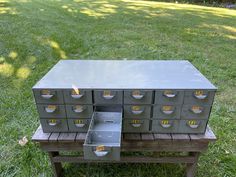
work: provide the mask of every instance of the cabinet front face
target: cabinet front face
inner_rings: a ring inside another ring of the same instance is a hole
[[[164,119],[162,120],[153,120],[152,123],[152,130],[153,132],[162,133],[178,133],[179,125],[179,121],[177,120],[172,120]]]
[[[66,118],[66,114],[64,105],[60,105],[46,104],[38,104],[37,107],[39,115],[42,118],[48,118],[52,117],[59,118]]]
[[[35,98],[35,102],[40,104],[64,104],[64,101],[63,94],[62,90],[50,89],[33,89],[34,96]]]
[[[92,91],[90,90],[73,89],[68,89],[63,91],[65,102],[67,104],[92,104]]]
[[[182,133],[204,133],[207,125],[208,120],[197,120],[193,119],[191,120],[180,120],[180,125],[179,132]]]
[[[124,92],[124,104],[152,104],[153,96],[153,91],[143,90],[127,90],[125,91]]]
[[[153,112],[153,119],[180,119],[181,106],[179,105],[154,105]]]
[[[67,117],[70,118],[91,118],[91,117],[93,113],[93,106],[91,105],[82,105],[76,104],[78,105],[66,105],[66,109]]]
[[[124,119],[123,122],[123,132],[149,132],[149,122],[150,122],[149,120],[141,119]]]
[[[174,105],[172,104],[179,105],[183,104],[184,92],[185,91],[171,90],[156,90],[155,93],[155,104],[167,104]]]
[[[117,90],[95,90],[94,93],[94,102],[96,105],[109,104],[120,104],[120,106],[123,102],[123,91]]]
[[[215,91],[205,90],[188,90],[190,91],[185,91],[184,104],[189,104],[206,105],[212,105],[214,99]]]
[[[68,132],[68,126],[67,121],[66,119],[50,118],[45,119],[41,118],[40,121],[40,122],[42,126],[43,132],[47,133],[54,132]]]
[[[82,132],[87,133],[91,119],[72,119],[68,118],[68,123],[69,131],[72,132]]]
[[[195,105],[184,105],[182,109],[181,115],[181,119],[208,119],[210,114],[211,108],[211,106],[205,105],[207,106]]]

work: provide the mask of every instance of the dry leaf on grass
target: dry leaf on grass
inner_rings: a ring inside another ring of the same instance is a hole
[[[26,136],[24,136],[21,140],[20,139],[18,143],[22,146],[25,146],[28,142],[28,140]]]

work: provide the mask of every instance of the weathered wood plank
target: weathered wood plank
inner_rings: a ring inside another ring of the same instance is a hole
[[[152,157],[142,157],[138,156],[126,157],[121,157],[120,161],[106,161],[86,160],[82,157],[68,156],[55,156],[57,157],[53,157],[53,161],[56,162],[65,162],[88,163],[97,163],[102,162],[102,163],[106,162],[113,163],[174,163],[178,162],[179,163],[194,163],[194,157],[188,157],[190,156],[182,157],[160,157],[156,158]]]
[[[188,134],[171,134],[173,142],[174,141],[190,141],[190,138]]]
[[[51,136],[49,138],[49,142],[57,142],[58,138],[60,134],[61,133],[51,133]]]
[[[52,133],[44,133],[42,129],[41,125],[40,125],[32,137],[32,141],[41,142],[47,142],[51,134]]]
[[[154,139],[153,134],[151,133],[141,133],[141,139],[145,141],[153,141]]]
[[[86,134],[88,133],[77,133],[76,139],[74,140],[79,141],[84,141],[86,137]]]
[[[61,141],[65,142],[69,142],[73,141],[71,142],[75,141],[76,135],[76,133],[60,133],[59,137],[58,138],[58,142],[62,142]]]
[[[160,134],[154,133],[154,139],[157,140],[164,140],[171,141],[172,139],[171,135],[169,134]]]
[[[141,136],[140,133],[125,133],[124,136],[124,140],[132,140],[130,141],[137,140],[141,140]]]
[[[215,135],[209,126],[208,125],[205,133],[206,134],[191,134],[189,135],[192,142],[193,141],[204,141],[202,142],[216,141],[217,139]]]

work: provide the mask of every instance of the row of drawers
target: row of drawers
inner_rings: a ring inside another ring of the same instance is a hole
[[[141,118],[174,119],[208,119],[211,110],[211,106],[209,105],[205,106],[187,105],[155,105],[151,106],[147,105],[125,105],[123,106],[124,114],[123,118]],[[60,118],[91,118],[91,117],[93,113],[94,109],[92,105],[48,105],[38,104],[37,106],[39,114],[41,118],[53,118],[51,117]]]
[[[173,104],[177,105],[186,104],[206,104],[210,105],[212,104],[215,92],[206,90],[188,90],[184,91],[172,90],[158,90],[154,91],[146,90],[124,90],[126,91],[118,90],[93,90],[95,91],[89,90],[54,90],[53,89],[47,90],[43,90],[35,89],[33,90],[36,102],[42,104],[46,103],[55,104],[65,104],[63,103],[70,104]]]
[[[134,132],[145,132],[168,133],[204,133],[207,124],[207,120],[197,120],[193,119],[189,120],[161,120],[133,119],[124,119],[123,122],[123,132],[131,133]],[[44,132],[87,132],[90,122],[91,119],[40,119],[41,124]]]

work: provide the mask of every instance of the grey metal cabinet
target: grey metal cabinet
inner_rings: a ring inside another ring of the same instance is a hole
[[[144,119],[124,119],[123,122],[123,130],[121,131],[129,133],[134,132],[138,133],[139,132],[149,132],[149,128],[150,120]]]
[[[95,90],[94,93],[94,104],[98,105],[107,104],[122,104],[123,102],[123,91],[117,90]]]
[[[74,118],[91,118],[91,117],[93,113],[93,106],[91,105],[82,105],[76,104],[78,105],[66,105],[66,111],[67,117]]]
[[[164,120],[152,120],[152,124],[151,128],[152,132],[161,133],[179,133],[179,120],[170,120],[166,119]]]
[[[180,120],[180,123],[178,133],[204,133],[207,125],[208,120],[197,120],[191,119],[193,120]]]
[[[67,104],[92,104],[92,90],[84,90],[73,88],[75,89],[69,89],[63,90],[64,97],[66,105]]]
[[[209,90],[203,89],[205,90],[193,90],[185,91],[184,104],[190,104],[207,105],[212,105],[214,99],[215,91],[216,90]]]
[[[43,104],[39,104],[37,105],[39,116],[43,118],[53,118],[51,117],[60,118],[66,118],[66,114],[65,107],[64,105],[51,105]]]
[[[179,105],[183,104],[184,95],[184,91],[182,90],[156,90],[155,93],[155,104],[169,104],[173,105],[174,104]]]
[[[145,90],[141,89],[143,90],[125,90],[124,93],[124,104],[152,104],[153,100],[153,91],[151,90]]]
[[[64,101],[63,94],[62,90],[56,89],[49,89],[43,88],[41,89],[33,89],[33,91],[36,103],[45,104],[64,104]]]
[[[40,122],[42,126],[42,128],[45,133],[56,132],[68,132],[68,127],[67,120],[65,119],[58,118],[54,118],[46,119],[42,118],[41,117]]]
[[[70,132],[82,132],[87,133],[90,123],[91,119],[80,119],[76,118],[78,119],[71,118],[73,119],[69,118],[68,119],[68,127]]]
[[[181,119],[208,119],[211,109],[211,106],[207,105],[203,106],[197,105],[184,105],[182,109],[181,115]]]
[[[150,105],[146,106],[148,105],[124,105],[124,118],[145,118],[149,119],[151,116],[151,107]]]
[[[180,119],[181,107],[180,105],[154,105],[153,108],[153,119]]]

